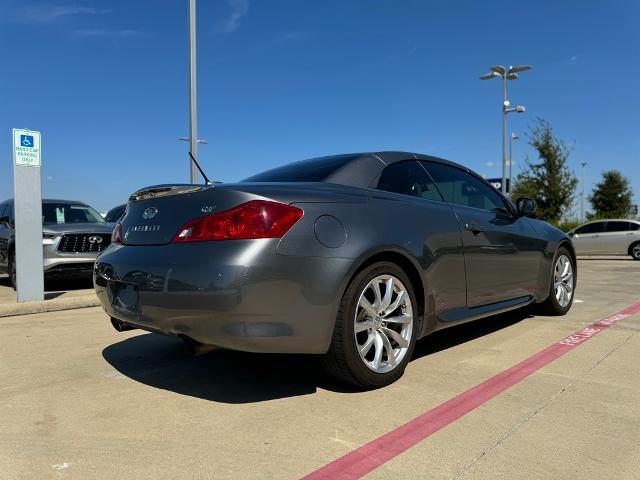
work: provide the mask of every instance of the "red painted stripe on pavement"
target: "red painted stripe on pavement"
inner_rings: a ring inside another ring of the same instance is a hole
[[[597,321],[579,330],[558,342],[531,356],[525,360],[432,409],[405,424],[366,444],[304,477],[308,480],[330,479],[335,480],[348,480],[360,478],[387,462],[466,414],[480,406],[543,367],[547,365],[608,327],[640,311],[640,301],[613,315]]]

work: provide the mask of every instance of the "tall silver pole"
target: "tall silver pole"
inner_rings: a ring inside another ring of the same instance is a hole
[[[512,182],[512,166],[513,162],[512,149],[514,137],[512,132],[510,136],[509,147],[509,195],[511,195],[512,187],[513,183]]]
[[[582,162],[581,164],[582,168],[581,189],[580,212],[580,221],[583,222],[585,221],[585,206],[584,202],[585,198],[585,167],[587,164],[587,162]]]
[[[502,73],[503,89],[503,97],[502,120],[502,180],[501,191],[505,196],[507,192],[506,185],[506,139],[507,117],[507,74],[506,70]]]
[[[197,112],[196,73],[196,0],[189,0],[189,10],[188,14],[189,20],[189,83],[188,87],[189,105],[189,132],[190,152],[196,160],[198,159]],[[198,183],[198,173],[194,163],[189,157],[190,173],[190,183]]]

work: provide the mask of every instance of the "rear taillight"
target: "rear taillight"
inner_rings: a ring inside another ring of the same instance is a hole
[[[122,224],[118,222],[115,226],[111,236],[111,243],[117,244],[121,244],[123,243]]]
[[[303,215],[303,211],[290,205],[274,202],[257,200],[242,204],[229,210],[201,217],[190,221],[180,228],[171,241],[175,243],[194,242],[218,240],[251,239],[264,238],[278,238],[285,234]]]

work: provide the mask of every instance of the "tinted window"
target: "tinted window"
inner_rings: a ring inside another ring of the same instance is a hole
[[[108,211],[105,217],[105,220],[110,223],[114,223],[118,221],[124,214],[126,207],[126,205],[120,205]]]
[[[8,208],[5,203],[4,204],[0,204],[0,223],[5,222],[9,223]]]
[[[385,168],[380,177],[377,188],[380,190],[437,201],[443,201],[435,186],[425,171],[417,161],[403,161],[391,165]]]
[[[606,227],[606,231],[609,232],[619,232],[628,231],[629,229],[629,222],[623,221],[608,221]]]
[[[335,155],[337,156],[322,157],[293,163],[260,173],[242,180],[244,182],[319,182],[324,180],[340,168],[361,155]]]
[[[428,170],[445,200],[450,203],[463,206],[489,210],[502,209],[506,208],[501,196],[489,185],[475,177],[457,168],[438,163],[430,162],[422,162]]]
[[[630,222],[629,226],[630,226],[629,230],[633,231],[638,230],[640,230],[640,224]]]
[[[577,234],[582,234],[599,233],[604,232],[605,228],[605,222],[597,222],[591,223],[578,228],[575,232]]]
[[[79,204],[53,203],[43,203],[42,208],[43,224],[58,224],[81,223],[104,223],[105,221],[98,212],[86,205]]]

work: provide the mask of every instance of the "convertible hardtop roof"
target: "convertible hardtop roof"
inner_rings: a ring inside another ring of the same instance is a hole
[[[380,151],[356,154],[352,154],[353,159],[327,177],[324,181],[361,187],[368,187],[376,180],[386,166],[394,163],[413,159],[431,161],[450,165],[461,169],[465,171],[470,172],[468,168],[462,165],[437,157],[410,152],[396,151]]]

